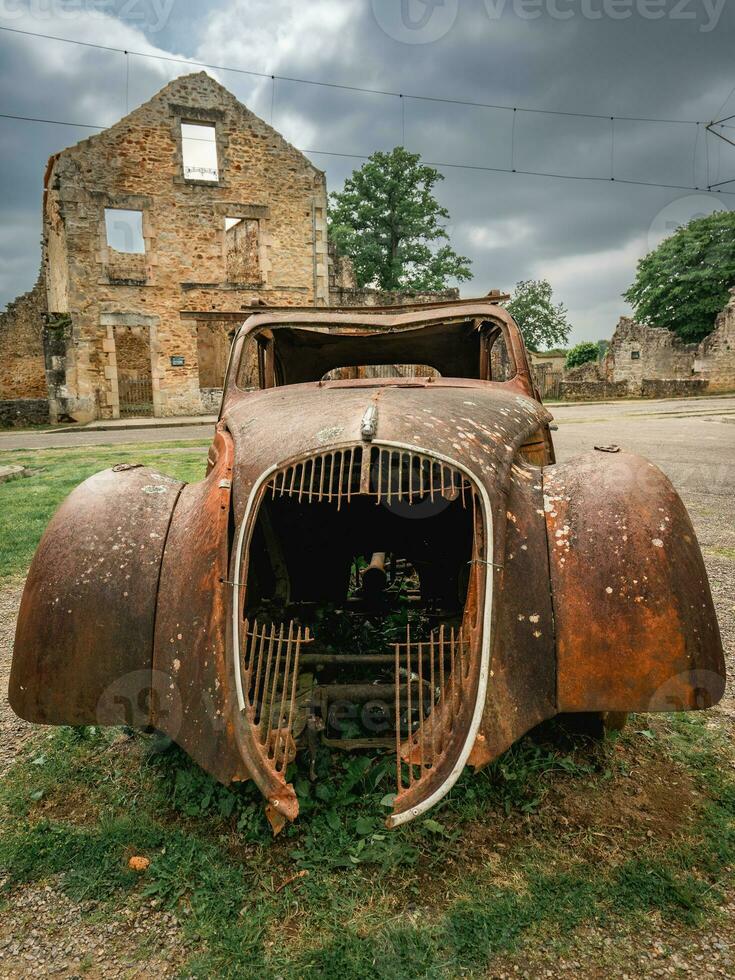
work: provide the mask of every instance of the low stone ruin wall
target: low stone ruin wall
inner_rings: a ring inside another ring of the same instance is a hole
[[[642,379],[640,387],[640,398],[660,398],[683,397],[706,394],[709,386],[708,381],[703,379]]]
[[[661,398],[690,397],[708,393],[709,385],[705,379],[645,379],[633,386],[626,380],[616,382],[589,379],[583,380],[562,381],[560,385],[560,398],[572,401],[600,401],[623,398]]]
[[[581,401],[593,401],[623,398],[628,396],[628,386],[626,381],[612,382],[589,380],[575,380],[573,381],[561,381],[560,386],[560,398],[568,400]]]
[[[49,424],[49,403],[47,398],[21,398],[0,400],[0,427],[10,427]]]

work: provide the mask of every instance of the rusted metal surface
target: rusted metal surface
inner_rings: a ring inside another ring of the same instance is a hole
[[[487,299],[412,309],[260,312],[235,335],[222,409],[204,481],[185,487],[138,467],[102,474],[78,488],[51,523],[32,567],[21,610],[11,684],[11,702],[24,718],[59,723],[129,723],[162,728],[221,782],[253,778],[262,791],[275,832],[298,813],[297,797],[286,776],[289,763],[302,748],[312,759],[320,741],[332,750],[392,751],[397,761],[397,795],[390,827],[422,814],[448,790],[466,765],[484,766],[535,725],[560,712],[620,712],[708,707],[722,694],[724,671],[718,630],[702,560],[688,517],[671,486],[654,466],[611,448],[555,466],[549,416],[534,388],[519,331],[505,310]],[[379,620],[400,602],[406,634],[364,649],[324,640],[318,610],[337,607],[340,616]],[[391,363],[424,364],[436,369],[429,377],[382,377]],[[261,391],[238,388],[239,364],[257,364]],[[322,380],[329,371],[360,375],[362,365],[373,365],[368,377]],[[509,380],[492,380],[500,361]]]
[[[590,453],[544,471],[544,504],[548,533],[558,661],[558,707],[560,711],[639,711],[680,710],[708,707],[720,700],[724,689],[724,662],[719,631],[703,561],[689,517],[668,479],[651,462],[627,453]]]
[[[293,736],[297,684],[302,646],[311,643],[310,631],[292,622],[287,625],[249,623],[245,618],[242,629],[241,666],[245,706],[241,728],[244,750],[252,776],[273,809],[284,818],[293,820],[298,812],[298,803],[292,786],[286,782],[285,769],[297,754]]]
[[[150,468],[126,465],[103,471],[80,484],[60,506],[45,532],[32,563],[23,594],[16,634],[9,693],[11,707],[23,718],[39,723],[80,725],[101,723],[146,726],[167,682],[165,676],[152,672],[154,626],[158,578],[170,519],[182,484]]]
[[[371,557],[371,560],[367,568],[362,573],[362,583],[363,591],[369,595],[378,595],[383,592],[386,587],[388,580],[386,569],[386,552],[374,552]]]
[[[556,656],[546,537],[543,531],[543,495],[540,469],[518,458],[508,473],[504,512],[497,519],[494,577],[493,641],[490,665],[491,675],[481,726],[469,763],[477,768],[496,758],[526,732],[557,713],[556,690]]]
[[[248,778],[249,772],[235,737],[231,677],[224,653],[231,589],[227,582],[230,544],[229,537],[234,448],[230,435],[220,427],[209,451],[207,478],[184,488],[173,513],[161,569],[156,618],[154,664],[157,673],[173,678],[160,697],[153,724],[169,735],[201,765],[224,783]]]
[[[458,380],[487,379],[487,361],[483,337],[502,335],[514,369],[514,376],[506,384],[531,397],[535,394],[530,368],[520,332],[507,311],[486,298],[406,310],[401,308],[377,312],[373,309],[346,313],[323,310],[309,312],[294,310],[263,313],[251,316],[236,337],[228,367],[222,413],[226,412],[229,398],[236,398],[238,370],[244,346],[253,341],[258,342],[262,387],[271,389],[276,381],[276,365],[279,359],[282,372],[281,384],[296,384],[308,381],[318,381],[331,369],[370,362],[391,364],[412,363],[419,352],[421,361]],[[422,379],[378,379],[379,383],[405,384]],[[355,381],[326,382],[330,384],[373,384],[375,378]],[[371,340],[368,357],[365,347],[365,339]],[[482,332],[476,328],[484,324]]]

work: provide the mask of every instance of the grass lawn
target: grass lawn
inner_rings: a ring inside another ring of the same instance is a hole
[[[314,784],[297,761],[291,768],[302,811],[297,822],[272,839],[257,792],[250,785],[222,788],[164,739],[117,729],[38,729],[0,785],[0,900],[7,908],[29,883],[53,883],[104,921],[115,922],[122,910],[151,900],[174,915],[182,936],[181,976],[249,978],[440,978],[495,976],[515,970],[536,977],[565,958],[580,962],[579,976],[619,976],[626,959],[656,937],[692,937],[717,918],[735,854],[735,774],[732,747],[701,715],[633,718],[625,732],[600,744],[568,737],[554,723],[526,738],[480,774],[465,773],[447,798],[419,822],[388,833],[381,823],[394,782],[390,757],[322,753]],[[45,523],[60,499],[80,480],[101,467],[128,460],[151,461],[164,472],[189,480],[202,474],[205,453],[197,448],[168,454],[153,446],[103,448],[6,454],[34,470],[32,477],[0,486],[1,574],[13,578],[25,569]],[[128,870],[128,858],[135,853],[151,860],[142,874]]]
[[[0,452],[0,465],[23,465],[31,475],[0,484],[0,581],[25,573],[45,527],[56,508],[76,485],[94,473],[122,462],[139,462],[159,468],[167,474],[190,483],[203,477],[206,464],[206,449],[199,443],[182,441],[157,445],[150,444],[97,446],[89,448],[34,450]]]

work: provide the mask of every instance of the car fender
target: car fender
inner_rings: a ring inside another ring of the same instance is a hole
[[[169,735],[199,764],[224,784],[250,777],[237,743],[233,715],[238,711],[226,657],[226,637],[232,601],[232,585],[228,573],[231,538],[233,531],[231,502],[234,452],[231,434],[220,423],[210,450],[208,474],[204,480],[185,486],[179,498],[170,526],[161,573],[155,638],[154,669],[163,676],[170,677],[170,682],[155,705],[154,726]]]
[[[667,477],[647,459],[614,450],[595,451],[543,469],[544,502],[556,638],[558,711],[563,712],[598,711],[665,711],[707,708],[718,701],[724,690],[724,661],[720,635],[702,555],[687,511]]]
[[[152,469],[135,464],[121,464],[84,480],[62,503],[46,529],[31,564],[20,606],[8,696],[14,712],[30,722],[53,724],[125,724],[143,727],[150,723],[151,710],[165,678],[154,677],[152,663],[157,590],[162,557],[170,520],[183,484]]]

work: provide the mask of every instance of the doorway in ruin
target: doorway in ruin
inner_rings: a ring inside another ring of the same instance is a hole
[[[152,382],[151,350],[149,328],[141,326],[116,326],[114,332],[120,418],[127,418],[144,416],[148,417],[154,414]]]

